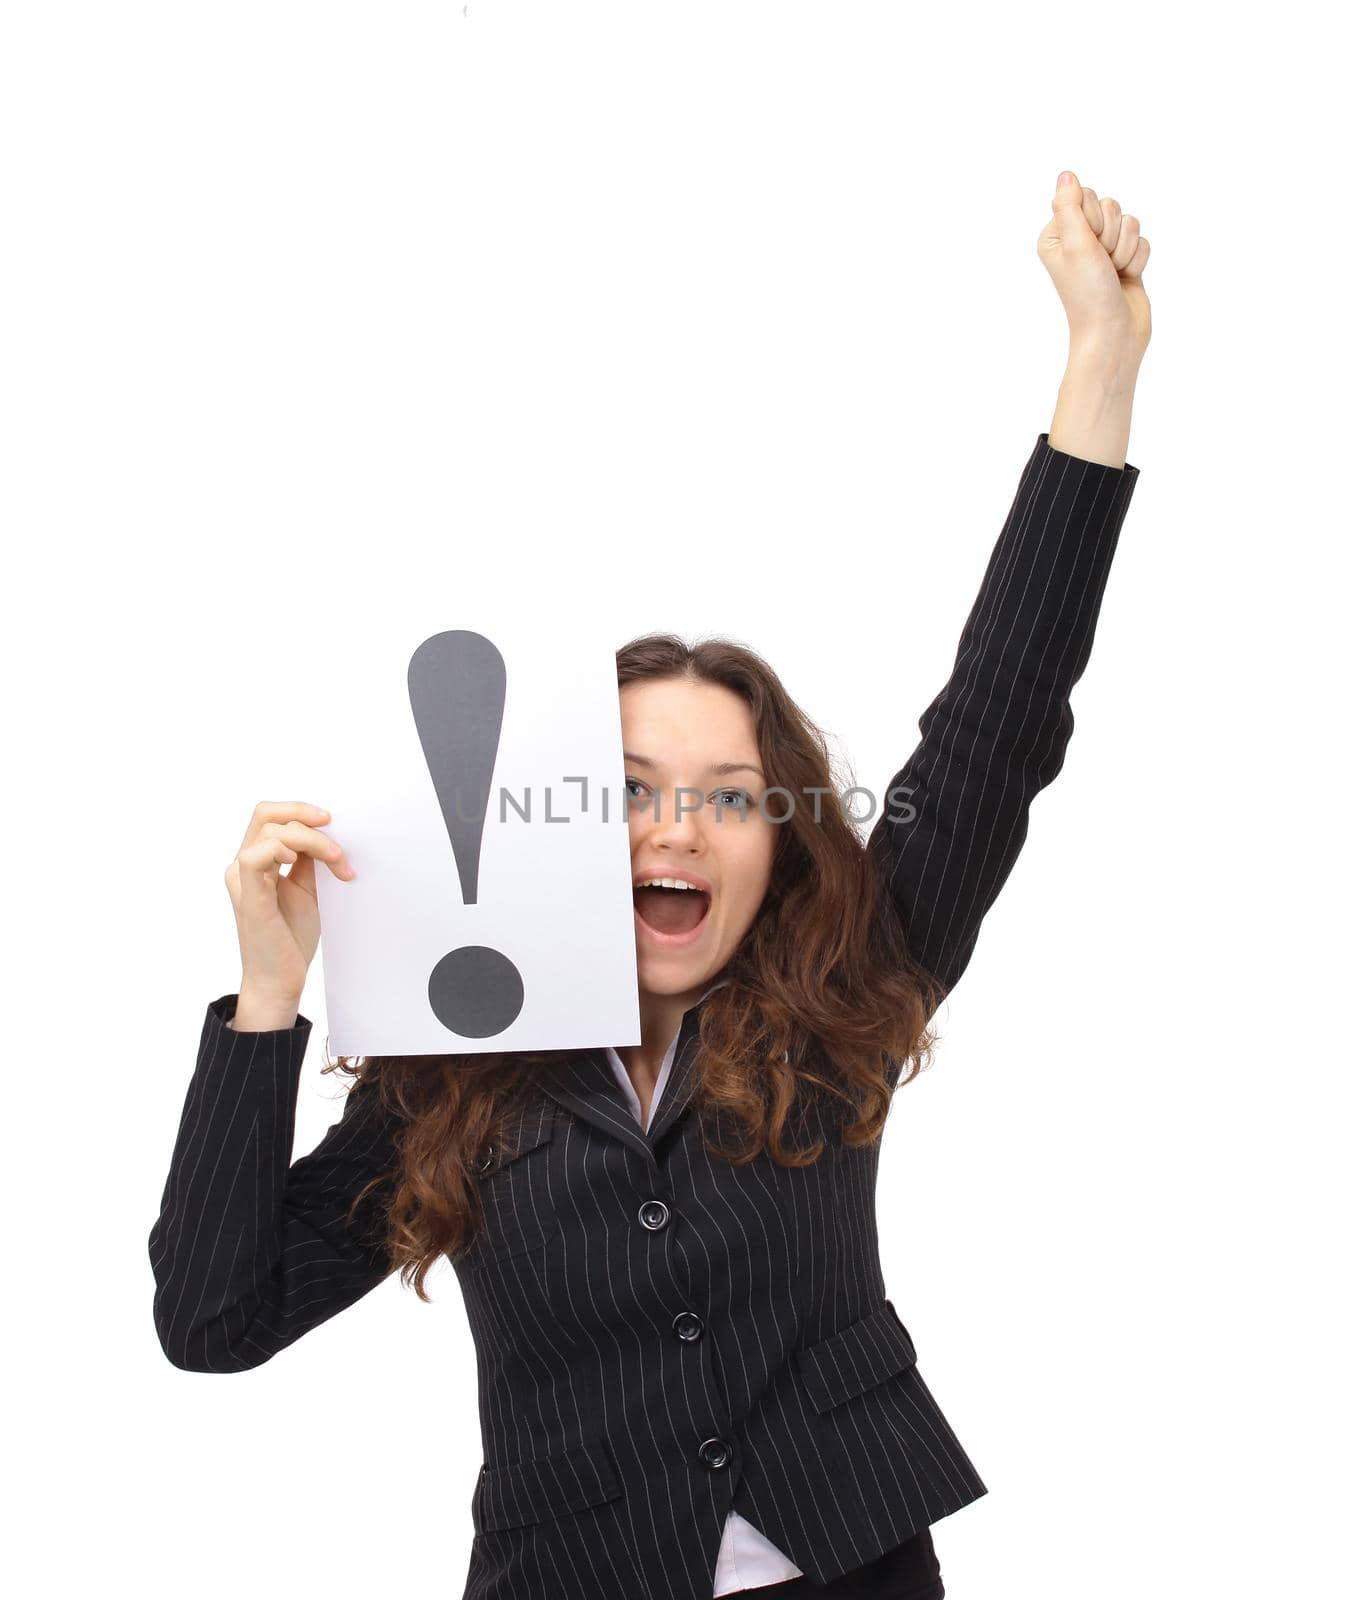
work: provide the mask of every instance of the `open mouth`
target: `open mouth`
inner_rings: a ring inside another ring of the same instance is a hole
[[[696,936],[709,912],[711,896],[705,891],[697,889],[677,889],[659,886],[637,886],[633,892],[637,919],[652,934],[661,939],[674,942],[684,942]]]

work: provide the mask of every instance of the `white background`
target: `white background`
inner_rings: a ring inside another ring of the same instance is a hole
[[[460,1595],[479,1454],[472,1349],[454,1275],[436,1273],[428,1307],[393,1280],[261,1369],[225,1380],[173,1370],[155,1341],[147,1247],[206,1002],[236,988],[240,967],[223,875],[257,799],[297,797],[315,714],[349,641],[475,594],[516,595],[528,618],[575,612],[621,641],[652,628],[736,637],[762,651],[868,787],[882,786],[914,744],[1063,371],[1066,323],[1034,246],[1062,166],[1141,219],[1155,319],[1128,456],[1142,471],[1115,560],[1064,773],[1035,805],[1029,842],[944,1013],[939,1059],[895,1104],[879,1194],[888,1291],[914,1332],[925,1374],[991,1492],[933,1528],[951,1600],[1350,1597],[1360,1594],[1358,850],[1352,800],[1357,718],[1360,215],[1348,55],[1324,8],[973,8],[808,4],[46,4],[7,9],[2,44],[5,585],[9,1367],[8,1563],[25,1595],[225,1596]],[[316,1027],[300,1093],[296,1151],[309,1150],[339,1111]]]

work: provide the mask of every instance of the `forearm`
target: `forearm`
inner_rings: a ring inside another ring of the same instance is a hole
[[[1047,441],[1052,448],[1083,460],[1120,468],[1126,463],[1138,365],[1126,356],[1096,345],[1072,345]]]
[[[351,1088],[340,1117],[313,1151],[290,1165],[298,1088],[311,1023],[299,1014],[287,1029],[233,1028],[236,997],[228,995],[208,1006],[157,1220],[147,1242],[155,1280],[154,1321],[164,1352],[175,1366],[198,1372],[238,1372],[258,1365],[365,1294],[388,1274],[386,1250],[365,1232],[380,1221],[381,1201],[363,1198],[355,1225],[349,1218],[351,1204],[370,1181],[394,1166],[396,1129],[377,1103],[375,1088]]]
[[[1073,726],[1070,696],[1087,665],[1107,577],[1139,469],[1078,460],[1039,434],[961,636],[955,663],[947,683],[919,720],[920,742],[887,790],[885,809],[867,842],[887,878],[913,956],[951,991],[968,963],[984,916],[1001,890],[1026,839],[1031,801],[1059,774]]]

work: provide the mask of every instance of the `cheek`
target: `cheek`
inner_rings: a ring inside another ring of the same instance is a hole
[[[764,823],[759,831],[741,835],[734,843],[733,854],[728,862],[726,881],[734,886],[735,892],[731,897],[735,910],[750,918],[757,910],[763,899],[770,881],[775,848],[774,824]],[[753,828],[753,823],[746,823],[745,828]]]

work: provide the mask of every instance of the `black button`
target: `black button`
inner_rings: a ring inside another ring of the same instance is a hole
[[[495,1147],[490,1143],[475,1163],[475,1170],[481,1174],[488,1172],[494,1164],[496,1159]]]
[[[732,1446],[726,1441],[717,1437],[712,1437],[705,1440],[701,1445],[698,1452],[702,1463],[712,1470],[721,1470],[730,1464],[733,1454]]]
[[[678,1338],[688,1343],[701,1337],[704,1327],[702,1319],[693,1311],[685,1310],[676,1315],[673,1320],[673,1328]]]
[[[654,1231],[661,1229],[668,1224],[671,1215],[669,1206],[661,1199],[652,1198],[645,1201],[640,1207],[638,1213],[639,1220],[645,1228]]]

